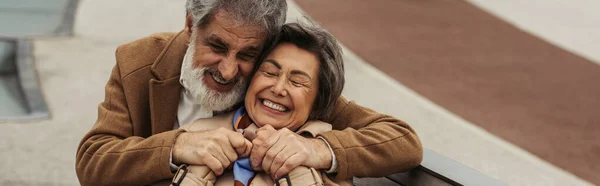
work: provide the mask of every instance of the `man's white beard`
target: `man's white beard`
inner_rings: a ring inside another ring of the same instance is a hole
[[[245,91],[247,84],[242,77],[238,77],[237,81],[233,87],[229,92],[219,92],[208,87],[204,82],[204,75],[211,68],[207,67],[193,68],[193,58],[195,50],[195,33],[193,31],[188,48],[184,57],[182,65],[180,81],[183,87],[187,90],[186,92],[192,97],[196,104],[200,105],[203,110],[212,111],[223,111],[232,107],[243,100]]]

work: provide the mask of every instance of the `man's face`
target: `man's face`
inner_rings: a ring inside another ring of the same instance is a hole
[[[199,68],[213,68],[218,69],[212,73],[205,73],[205,82],[209,88],[221,92],[227,92],[231,90],[237,78],[246,78],[247,81],[253,69],[255,60],[261,52],[265,38],[265,35],[262,29],[254,26],[249,26],[239,22],[234,19],[225,11],[219,11],[209,23],[202,28],[196,29],[196,37],[191,39],[196,40],[191,42],[195,42],[195,50],[193,58],[194,61],[193,66]]]
[[[256,59],[261,52],[266,35],[260,27],[245,25],[237,21],[224,11],[219,11],[208,24],[195,29],[191,29],[191,36],[189,40],[190,44],[182,65],[182,83],[187,90],[191,92],[197,103],[209,107],[206,109],[222,110],[232,106],[241,101],[246,86],[254,67],[254,63]],[[216,103],[208,103],[206,102],[218,102]]]

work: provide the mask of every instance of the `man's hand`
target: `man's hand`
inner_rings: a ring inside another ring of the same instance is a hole
[[[196,132],[185,132],[179,135],[177,138],[173,148],[173,160],[175,164],[179,164],[184,163],[194,165],[206,165],[217,175],[221,175],[226,168],[233,162],[238,159],[238,156],[244,157],[248,156],[252,148],[252,145],[250,141],[245,139],[242,134],[223,128],[207,130]]]
[[[268,173],[274,178],[278,178],[287,174],[295,168],[301,165],[318,169],[326,169],[330,167],[332,156],[325,142],[320,139],[309,139],[301,136],[285,128],[276,131],[271,125],[266,125],[256,130],[256,137],[252,142],[253,146],[250,158],[254,170],[263,170]]]

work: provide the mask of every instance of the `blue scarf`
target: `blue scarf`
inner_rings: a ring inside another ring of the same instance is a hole
[[[234,180],[234,186],[248,186],[251,181],[254,177],[255,173],[251,166],[249,158],[240,158],[234,162],[233,166]],[[234,117],[232,123],[234,130],[239,131],[237,132],[243,133],[243,130],[251,124],[250,118],[246,115],[246,111],[245,107],[241,107],[235,112]]]

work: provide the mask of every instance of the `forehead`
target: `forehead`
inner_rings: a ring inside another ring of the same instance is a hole
[[[259,26],[244,23],[237,20],[225,11],[218,11],[212,18],[209,22],[205,27],[204,33],[206,37],[211,37],[215,36],[220,38],[224,40],[231,40],[231,42],[237,42],[241,43],[258,45],[262,45],[267,35],[264,29]]]
[[[300,48],[293,44],[289,43],[281,43],[275,47],[273,51],[268,55],[267,59],[270,59],[276,61],[282,66],[282,69],[296,70],[300,70],[310,74],[312,78],[317,74],[318,70],[319,63],[318,58],[315,54],[306,50]]]

